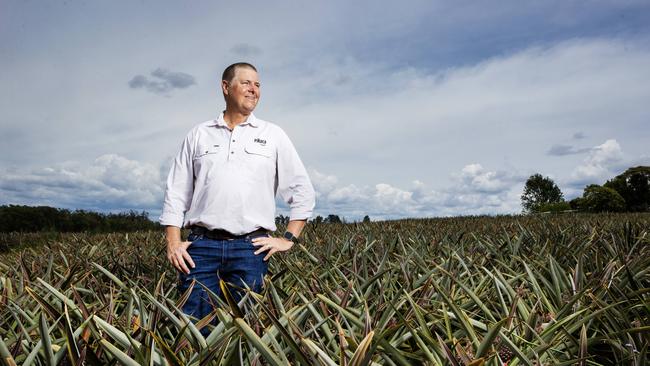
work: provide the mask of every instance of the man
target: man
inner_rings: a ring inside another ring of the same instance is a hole
[[[275,124],[256,118],[253,113],[260,97],[260,84],[256,67],[247,63],[235,63],[224,70],[221,86],[227,107],[217,119],[199,124],[188,133],[170,169],[160,223],[166,226],[167,258],[179,272],[179,290],[186,291],[195,279],[197,282],[182,310],[186,313],[201,319],[214,310],[203,285],[220,296],[219,278],[233,285],[236,301],[241,298],[243,288],[248,287],[260,293],[268,266],[268,260],[275,253],[289,250],[297,239],[314,208],[315,194],[307,173],[292,143],[282,129]],[[291,212],[287,230],[281,237],[272,237],[269,232],[275,231],[275,196],[277,192],[290,206]],[[191,232],[188,241],[181,241],[181,227],[191,227]]]

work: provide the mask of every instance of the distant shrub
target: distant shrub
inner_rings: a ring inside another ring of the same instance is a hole
[[[570,204],[571,209],[576,210],[580,210],[583,208],[584,204],[584,198],[582,197],[577,197],[569,201],[569,206]]]
[[[537,212],[545,212],[558,213],[564,211],[568,211],[572,209],[572,208],[569,202],[563,201],[562,202],[542,204],[539,208]]]

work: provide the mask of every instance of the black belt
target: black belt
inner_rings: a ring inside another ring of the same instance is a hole
[[[227,240],[244,239],[256,236],[262,236],[268,234],[268,230],[260,228],[252,232],[240,235],[235,235],[225,230],[219,229],[210,230],[202,226],[192,225],[190,227],[192,235],[193,234],[206,236],[204,237],[215,240]]]

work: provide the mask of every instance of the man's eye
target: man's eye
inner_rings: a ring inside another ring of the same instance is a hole
[[[249,81],[243,81],[242,84],[247,85],[251,84],[250,83]]]

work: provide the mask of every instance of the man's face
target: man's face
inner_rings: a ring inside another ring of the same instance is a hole
[[[255,109],[260,97],[260,84],[257,72],[247,67],[238,67],[235,71],[235,75],[232,82],[222,81],[222,88],[226,101],[226,108],[246,115],[250,114]]]

